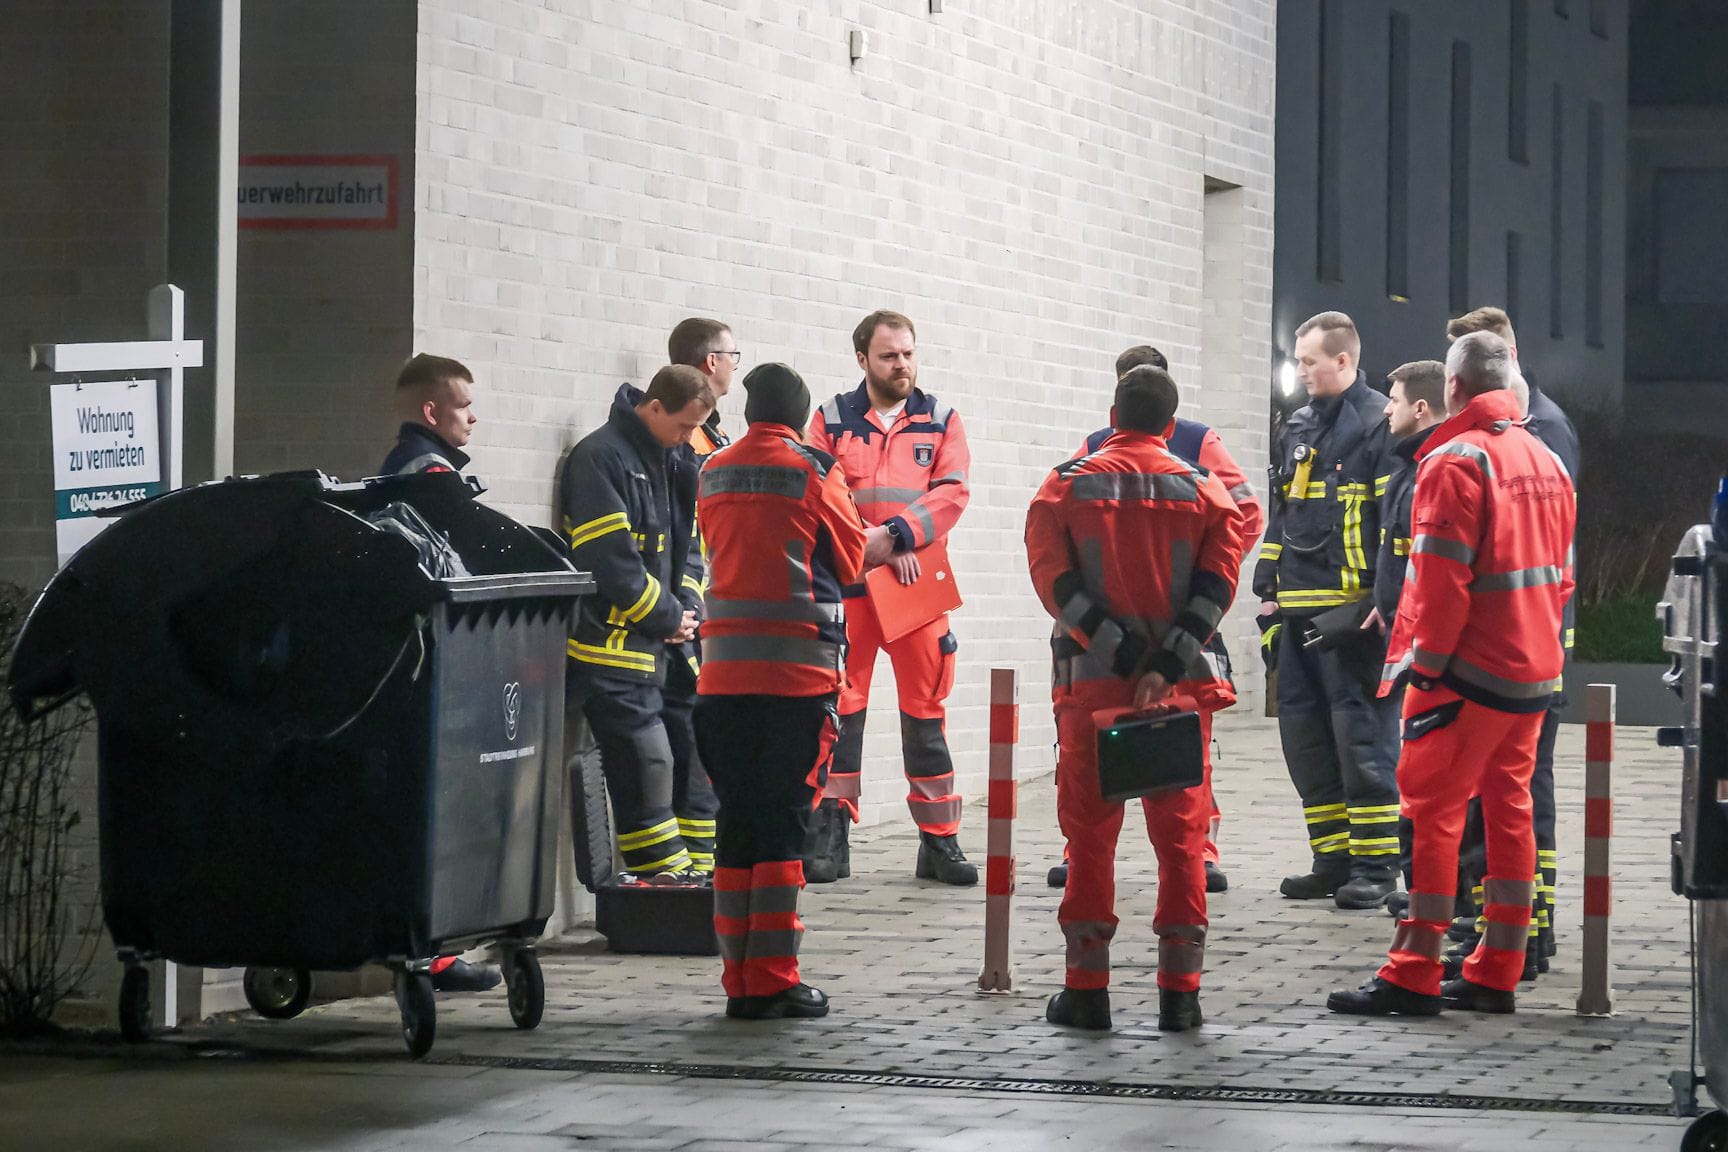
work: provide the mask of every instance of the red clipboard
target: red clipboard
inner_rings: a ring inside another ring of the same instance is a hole
[[[920,577],[909,586],[900,583],[891,564],[883,564],[865,573],[866,591],[878,618],[881,633],[885,641],[892,642],[961,607],[962,601],[949,561],[944,540],[938,540],[916,552],[920,565]]]

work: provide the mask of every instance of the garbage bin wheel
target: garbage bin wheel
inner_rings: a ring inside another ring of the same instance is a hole
[[[122,1037],[127,1043],[140,1043],[149,1039],[152,1026],[151,981],[149,968],[141,965],[129,965],[124,972],[120,989],[118,1018]]]
[[[1712,1110],[1697,1117],[1687,1129],[1680,1144],[1681,1152],[1723,1152],[1728,1149],[1728,1114],[1720,1110]]]
[[[511,954],[506,968],[507,996],[511,1017],[516,1027],[523,1030],[535,1029],[542,1018],[545,1000],[544,978],[536,952],[530,948],[518,948]]]
[[[258,1015],[268,1019],[285,1020],[294,1018],[304,1010],[310,999],[312,988],[311,973],[304,968],[282,967],[247,967],[243,980],[243,992],[248,1003]]]
[[[436,1006],[431,975],[426,971],[415,972],[403,969],[396,972],[394,990],[400,1013],[403,1038],[411,1056],[418,1058],[427,1054],[433,1046],[436,1029]]]

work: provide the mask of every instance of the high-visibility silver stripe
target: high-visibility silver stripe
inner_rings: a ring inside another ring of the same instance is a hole
[[[1484,904],[1525,905],[1530,903],[1534,896],[1534,885],[1532,881],[1520,881],[1501,878],[1487,878],[1483,883]]]
[[[718,599],[710,595],[705,602],[707,619],[714,620],[755,619],[793,622],[836,623],[844,620],[844,607],[838,603],[826,603],[795,599],[785,601],[739,600]]]
[[[715,889],[715,916],[732,919],[746,919],[750,910],[750,894],[748,890],[731,890]]]
[[[810,570],[804,550],[804,542],[797,540],[787,541],[784,549],[789,567],[788,576],[788,590],[791,597],[800,600],[810,600],[813,596],[812,584]]]
[[[1472,589],[1478,591],[1492,591],[1513,590],[1557,584],[1562,581],[1562,572],[1557,566],[1544,565],[1499,573],[1480,574],[1471,583]]]
[[[907,507],[905,512],[915,518],[923,529],[923,538],[926,543],[934,540],[936,535],[933,518],[927,508],[921,503],[914,502]]]
[[[1411,547],[1412,554],[1423,553],[1449,559],[1466,566],[1472,565],[1476,556],[1475,549],[1463,542],[1425,534],[1419,534],[1414,537]]]
[[[1120,645],[1125,638],[1125,634],[1118,624],[1113,620],[1106,618],[1092,635],[1088,650],[1096,660],[1106,665],[1113,666],[1115,657]]]
[[[1234,501],[1239,504],[1256,498],[1256,493],[1252,483],[1245,481],[1228,489],[1228,493]]]
[[[1483,947],[1505,951],[1524,951],[1527,945],[1528,931],[1528,924],[1509,924],[1491,920],[1487,922],[1483,936]]]
[[[794,886],[753,887],[749,894],[749,914],[783,914],[796,912],[799,890]]]
[[[1388,682],[1396,681],[1398,677],[1408,671],[1412,666],[1414,658],[1414,651],[1410,651],[1397,661],[1388,661],[1382,666],[1381,679]]]
[[[700,483],[700,497],[704,499],[723,494],[762,494],[800,500],[804,495],[810,474],[802,468],[770,465],[727,465],[721,459],[703,470]]]
[[[1225,610],[1224,606],[1204,596],[1195,596],[1188,600],[1186,610],[1201,620],[1210,630],[1216,630]]]
[[[827,423],[837,423],[841,422],[840,397],[836,396],[822,405],[821,411]]]
[[[1508,699],[1535,699],[1553,694],[1560,687],[1560,678],[1555,678],[1532,682],[1521,682],[1500,677],[1455,655],[1451,659],[1446,669],[1449,674],[1466,683],[1492,692]]]
[[[1159,500],[1195,502],[1198,498],[1198,482],[1192,474],[1165,473],[1089,473],[1075,478],[1071,484],[1075,500]]]
[[[1203,944],[1190,940],[1176,938],[1166,935],[1160,937],[1159,946],[1158,972],[1169,975],[1191,975],[1203,972],[1205,951]]]
[[[1200,658],[1203,652],[1203,644],[1185,629],[1172,627],[1164,636],[1163,648],[1173,651],[1184,667],[1190,665]]]
[[[1396,927],[1390,949],[1392,953],[1404,952],[1414,954],[1438,963],[1443,957],[1444,936],[1443,932],[1416,922],[1416,917],[1401,920]],[[1421,917],[1432,924],[1433,917]]]
[[[1475,445],[1459,441],[1451,441],[1433,451],[1429,456],[1455,456],[1467,459],[1476,464],[1487,477],[1492,478],[1494,474],[1491,461],[1486,451]]]
[[[923,495],[923,490],[914,488],[886,487],[859,488],[852,494],[856,504],[887,503],[908,504]]]
[[[966,474],[962,469],[932,479],[930,483],[932,488],[939,485],[955,483],[965,483],[967,479]]]
[[[1085,615],[1093,609],[1094,603],[1090,597],[1084,592],[1076,592],[1062,607],[1061,616],[1062,622],[1074,629],[1080,629]]]
[[[1450,923],[1454,906],[1454,897],[1433,893],[1415,892],[1410,894],[1410,901],[1406,915],[1407,919],[1440,923]]]
[[[802,929],[753,930],[747,936],[746,958],[762,960],[796,957],[803,933]]]
[[[839,667],[841,650],[838,644],[792,637],[764,636],[720,636],[705,637],[703,644],[704,661],[767,662],[831,669]]]

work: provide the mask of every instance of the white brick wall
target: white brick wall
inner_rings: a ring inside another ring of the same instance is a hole
[[[956,620],[963,663],[951,705],[950,736],[967,793],[983,787],[987,668],[1000,663],[1022,668],[1027,768],[1048,769],[1047,622],[1028,589],[1020,540],[1024,509],[1045,470],[1105,420],[1114,354],[1129,343],[1152,340],[1170,355],[1189,413],[1219,426],[1252,478],[1264,475],[1270,279],[1274,0],[951,0],[933,17],[923,0],[650,0],[538,3],[503,0],[421,0],[418,75],[414,345],[465,359],[481,378],[475,465],[503,509],[549,523],[555,467],[566,448],[598,422],[619,380],[643,381],[662,361],[666,332],[684,315],[707,314],[731,323],[750,363],[779,358],[803,371],[819,397],[857,384],[848,333],[865,311],[893,306],[918,322],[923,385],[963,411],[972,439],[974,501],[954,536],[955,565],[968,601]],[[1212,260],[1236,295],[1218,329],[1226,349],[1202,352],[1204,188],[1208,175],[1243,187]],[[891,674],[885,660],[877,672],[865,797],[868,817],[902,819]],[[1237,620],[1231,636],[1244,681],[1258,684],[1250,627]],[[867,33],[866,57],[848,62],[847,32]],[[723,405],[735,428],[742,403]]]

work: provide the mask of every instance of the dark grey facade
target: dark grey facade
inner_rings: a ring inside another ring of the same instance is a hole
[[[1728,434],[1728,67],[1728,6],[1717,0],[1666,0],[1635,7],[1631,31],[1628,215],[1626,410],[1634,424],[1654,430]]]
[[[1570,407],[1614,407],[1621,393],[1624,342],[1627,2],[1619,0],[1282,0],[1278,10],[1274,346],[1288,357],[1296,324],[1314,313],[1335,308],[1352,314],[1364,336],[1363,365],[1376,384],[1400,362],[1443,355],[1447,318],[1484,303],[1506,306],[1517,328],[1521,356],[1533,376]]]

